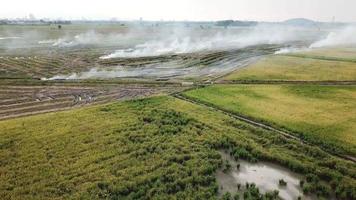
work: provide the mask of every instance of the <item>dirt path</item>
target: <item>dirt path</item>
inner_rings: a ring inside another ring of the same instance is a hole
[[[247,123],[256,127],[263,128],[263,129],[279,133],[280,134],[287,138],[291,139],[296,140],[306,145],[317,147],[327,153],[336,157],[356,163],[356,158],[352,156],[348,155],[342,155],[331,152],[317,145],[313,144],[298,137],[294,134],[289,132],[272,126],[261,122],[256,121],[245,116],[240,115],[233,113],[230,112],[209,104],[194,100],[195,99],[188,98],[178,93],[174,93],[173,96],[184,101],[186,101],[195,104],[207,107],[214,110],[229,116],[236,119]]]

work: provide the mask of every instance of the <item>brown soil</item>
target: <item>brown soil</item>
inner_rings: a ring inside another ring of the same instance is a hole
[[[168,93],[183,89],[171,86],[148,86],[133,84],[119,84],[117,85],[83,86],[27,86],[29,85],[23,86],[0,86],[0,120],[23,116],[68,109],[89,105],[120,100],[126,100],[160,94],[161,93]]]

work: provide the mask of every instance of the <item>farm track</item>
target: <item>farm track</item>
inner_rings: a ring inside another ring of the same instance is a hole
[[[113,101],[131,99],[154,95],[161,93],[167,93],[179,90],[179,88],[172,86],[158,86],[154,87],[150,86],[142,86],[135,84],[124,84],[126,85],[94,86],[33,86],[0,86],[0,120],[43,113],[63,110],[95,104],[106,103]]]
[[[256,127],[275,132],[289,139],[295,140],[300,142],[306,145],[318,147],[326,153],[327,153],[336,157],[356,163],[356,158],[352,156],[348,155],[345,155],[337,154],[334,152],[329,151],[315,144],[313,144],[300,138],[296,136],[298,134],[294,134],[288,131],[270,125],[253,119],[246,116],[241,115],[222,109],[217,106],[207,103],[195,100],[195,99],[187,97],[179,93],[174,93],[172,96],[181,100],[185,101],[202,106],[206,107],[213,110],[224,114],[229,116],[233,118],[244,122]]]

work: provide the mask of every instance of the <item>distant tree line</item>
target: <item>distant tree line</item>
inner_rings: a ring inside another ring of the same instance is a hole
[[[51,21],[43,20],[13,20],[4,19],[0,20],[0,25],[43,25],[60,24],[71,24],[72,22],[68,20],[55,20]]]
[[[255,26],[259,23],[255,21],[247,21],[231,20],[221,20],[223,21],[218,21],[214,24],[217,26],[222,26],[226,27],[231,26]]]

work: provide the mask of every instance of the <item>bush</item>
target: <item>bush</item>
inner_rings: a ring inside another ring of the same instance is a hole
[[[282,187],[287,186],[287,182],[283,179],[280,179],[279,182],[279,186],[284,186]]]
[[[232,197],[230,192],[226,192],[222,197],[221,199],[224,200],[231,200]]]
[[[239,200],[240,198],[239,194],[236,193],[233,198],[235,200]]]
[[[227,159],[224,167],[223,172],[226,173],[231,169],[231,165]]]

